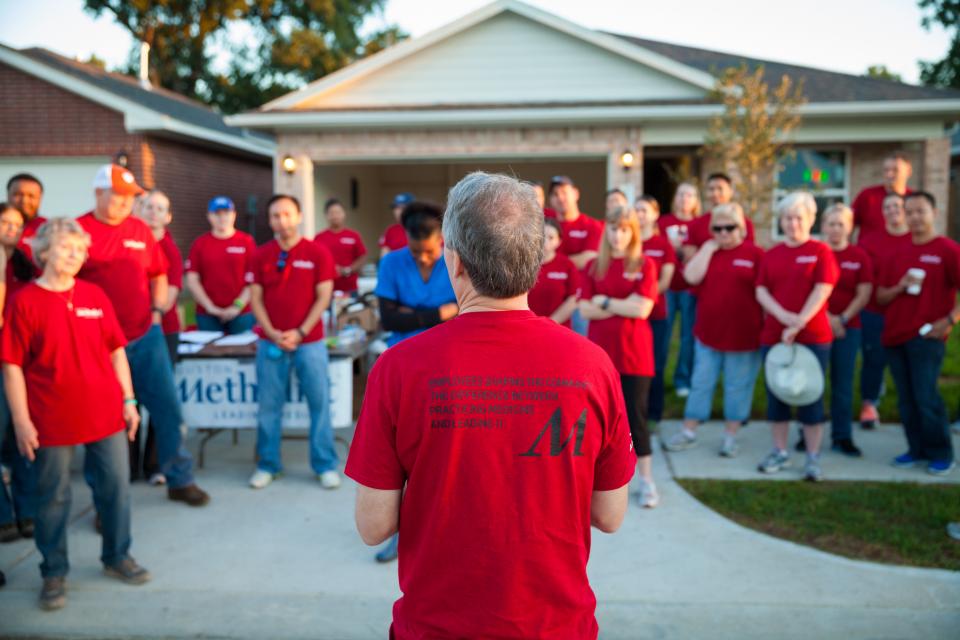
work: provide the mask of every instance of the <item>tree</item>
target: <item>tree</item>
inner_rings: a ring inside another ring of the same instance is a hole
[[[800,123],[799,107],[805,102],[802,91],[802,83],[796,83],[787,76],[782,76],[776,88],[771,89],[764,79],[764,66],[752,69],[745,64],[725,69],[718,79],[711,96],[723,106],[722,113],[711,120],[701,154],[715,162],[732,176],[738,200],[746,214],[759,224],[769,222],[776,167],[779,160],[793,152],[788,139]]]
[[[869,66],[863,76],[869,78],[878,79],[898,82],[902,82],[902,77],[898,74],[890,70],[884,65],[873,65]]]
[[[960,0],[919,0],[919,7],[924,13],[921,23],[924,28],[929,30],[933,24],[938,24],[948,31],[953,31],[950,46],[944,58],[938,61],[919,61],[921,81],[926,85],[950,88],[960,89]]]
[[[141,41],[150,45],[149,77],[152,83],[205,102],[227,114],[254,108],[406,37],[396,26],[389,25],[369,35],[361,35],[367,18],[382,11],[385,0],[84,0],[84,9],[93,15],[109,14],[132,35],[136,43],[125,72],[135,72]],[[252,43],[237,45],[229,41],[230,29],[244,24],[252,30]],[[218,63],[218,53],[226,54],[227,64]]]

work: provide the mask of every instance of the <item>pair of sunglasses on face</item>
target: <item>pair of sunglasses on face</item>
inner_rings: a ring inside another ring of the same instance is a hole
[[[739,228],[738,225],[732,224],[730,225],[712,225],[710,230],[714,233],[722,233],[720,232],[732,233]]]

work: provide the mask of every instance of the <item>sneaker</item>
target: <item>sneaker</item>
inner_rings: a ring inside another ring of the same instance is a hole
[[[764,458],[758,466],[758,471],[769,474],[776,473],[782,469],[790,467],[791,463],[789,453],[775,449]]]
[[[378,563],[385,563],[393,561],[398,558],[398,534],[394,534],[383,548],[375,554],[375,558]]]
[[[894,458],[891,463],[893,467],[902,468],[912,468],[920,462],[920,459],[915,457],[908,452]]]
[[[805,440],[802,434],[799,439],[794,448],[796,452],[800,452],[803,453],[807,451],[806,447]]]
[[[209,495],[201,489],[195,484],[191,484],[184,487],[176,488],[167,488],[168,500],[184,502],[190,506],[197,507],[206,505],[210,499]]]
[[[341,484],[341,479],[339,473],[334,470],[328,470],[318,475],[318,478],[323,488],[330,490],[339,488]]]
[[[643,508],[652,509],[659,505],[660,498],[655,483],[643,481],[643,484],[641,492],[639,496],[639,505]]]
[[[676,389],[676,393],[677,397],[682,398],[687,398],[690,393],[690,389],[685,387],[681,387]]]
[[[949,474],[955,466],[954,460],[944,460],[942,461],[930,461],[927,467],[927,472],[932,475],[941,476]]]
[[[271,484],[274,478],[274,474],[260,469],[256,469],[249,479],[249,485],[254,489],[262,489]]]
[[[35,527],[33,518],[27,518],[22,520],[17,520],[17,527],[21,536],[24,538],[33,538]]]
[[[960,540],[960,522],[952,522],[947,524],[947,532],[950,537],[956,540]]]
[[[875,406],[871,404],[864,404],[862,407],[859,419],[862,429],[867,430],[874,430],[879,422],[879,415]]]
[[[153,474],[149,478],[149,484],[155,486],[161,486],[166,484],[166,479],[164,474],[158,472]]]
[[[48,611],[60,609],[64,607],[66,603],[66,589],[64,577],[50,577],[43,579],[43,585],[39,597],[39,604],[41,609]]]
[[[663,448],[668,451],[677,452],[695,447],[698,443],[696,435],[689,434],[682,429],[663,444]]]
[[[804,469],[804,480],[811,482],[819,482],[823,480],[823,475],[819,460],[819,459],[808,455]]]
[[[11,522],[6,524],[0,525],[0,543],[10,543],[20,539],[20,532],[15,522]],[[0,490],[4,490],[1,486]]]
[[[862,457],[862,452],[854,443],[850,438],[836,440],[832,444],[832,450],[837,451],[849,457]]]
[[[739,447],[734,437],[733,436],[725,435],[723,439],[719,453],[720,457],[733,458],[739,454]]]
[[[103,571],[106,576],[114,578],[131,585],[141,585],[149,581],[151,577],[148,571],[137,563],[133,558],[127,557],[119,563],[112,565],[105,565]]]

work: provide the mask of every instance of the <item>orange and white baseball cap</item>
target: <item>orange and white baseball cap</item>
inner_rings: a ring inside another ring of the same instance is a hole
[[[119,195],[139,195],[146,192],[143,188],[138,185],[132,172],[122,166],[114,164],[108,164],[100,167],[95,176],[93,183],[94,189],[108,189]]]

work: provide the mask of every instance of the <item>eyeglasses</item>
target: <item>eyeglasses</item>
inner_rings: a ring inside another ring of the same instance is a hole
[[[283,272],[287,263],[289,252],[283,249],[278,256],[277,267],[277,272]]]
[[[711,226],[711,230],[715,233],[719,233],[723,232],[732,233],[739,228],[738,225],[733,224],[731,225],[715,225]]]

